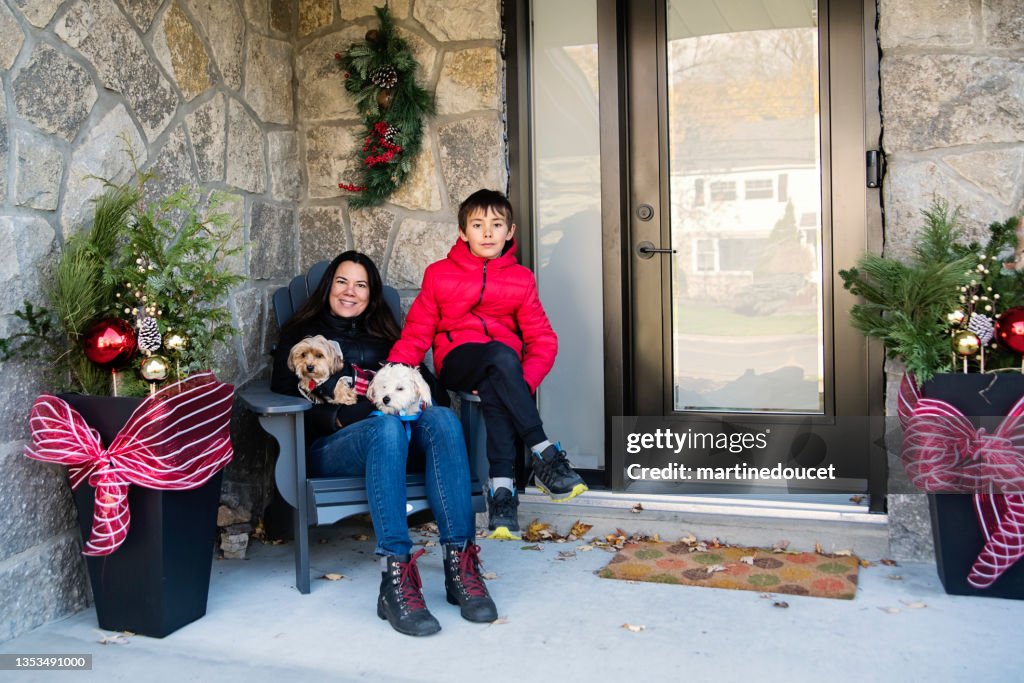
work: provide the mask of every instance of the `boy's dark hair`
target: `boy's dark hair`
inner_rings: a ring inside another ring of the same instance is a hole
[[[462,202],[459,208],[458,217],[459,229],[463,231],[467,227],[469,216],[478,211],[485,213],[490,209],[503,216],[508,225],[513,224],[513,212],[511,204],[504,194],[498,191],[486,189],[481,189],[473,193]]]

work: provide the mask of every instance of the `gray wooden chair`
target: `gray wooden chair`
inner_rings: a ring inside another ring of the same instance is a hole
[[[254,382],[237,394],[240,404],[257,415],[262,428],[275,439],[279,447],[274,480],[282,498],[295,510],[294,523],[296,586],[302,594],[310,593],[309,526],[330,524],[354,515],[369,512],[364,477],[340,477],[320,478],[307,476],[307,467],[303,413],[313,405],[307,399],[271,392],[268,380]],[[486,480],[487,470],[484,427],[478,397],[460,393],[460,414],[470,459],[472,479],[472,499],[474,511],[484,512],[485,504],[481,482]],[[280,328],[305,301],[318,284],[329,264],[324,261],[314,265],[305,276],[296,276],[288,286],[278,289],[273,296],[275,317]],[[407,515],[429,508],[424,475],[420,473],[407,474]],[[382,294],[397,319],[401,320],[400,298],[396,290],[386,285]]]

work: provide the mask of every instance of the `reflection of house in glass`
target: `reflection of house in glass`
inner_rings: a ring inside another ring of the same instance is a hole
[[[672,261],[674,397],[676,411],[693,409],[818,412],[823,408],[823,337],[821,299],[821,204],[816,31],[808,25],[745,30],[718,27],[723,32],[687,36],[689,4],[675,12],[682,18],[670,26],[669,63],[669,165],[671,201],[671,241],[676,254]]]
[[[816,121],[809,119],[725,123],[721,126],[706,125],[686,127],[684,138],[674,145],[672,158],[679,163],[673,166],[671,177],[673,246],[677,251],[677,295],[685,298],[736,303],[736,296],[753,285],[786,281],[799,288],[819,282],[820,178],[817,157]]]

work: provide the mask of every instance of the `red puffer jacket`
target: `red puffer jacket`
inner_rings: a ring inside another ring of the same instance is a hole
[[[557,352],[557,338],[539,300],[536,283],[531,270],[518,264],[515,254],[515,243],[500,256],[490,260],[473,255],[460,237],[444,259],[427,266],[420,292],[409,310],[400,340],[392,348],[387,361],[418,365],[432,344],[436,371],[440,374],[445,357],[453,347],[467,343],[501,342],[516,351],[522,362],[525,381],[533,392],[552,368]]]

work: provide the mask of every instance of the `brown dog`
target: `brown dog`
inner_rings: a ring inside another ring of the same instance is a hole
[[[340,372],[344,367],[344,358],[338,343],[327,339],[320,334],[300,340],[290,350],[287,363],[289,369],[293,371],[299,379],[299,392],[313,403],[322,403],[325,401],[313,391],[335,373]],[[338,381],[334,388],[333,397],[327,402],[345,405],[355,404],[358,398],[353,388],[343,381]]]

